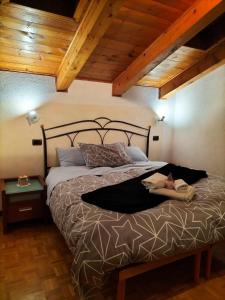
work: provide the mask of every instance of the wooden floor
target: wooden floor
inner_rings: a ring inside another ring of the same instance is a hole
[[[27,223],[14,226],[12,231],[6,235],[2,235],[2,228],[0,224],[0,300],[79,300],[74,294],[70,278],[70,266],[72,261],[72,257],[66,246],[64,241],[53,224],[44,226],[37,222],[33,223]],[[149,272],[135,278],[128,280],[127,289],[126,300],[215,300],[225,300],[225,247],[221,245],[217,247],[214,256],[212,270],[212,278],[206,282],[202,276],[201,282],[198,286],[194,285],[192,278],[192,259],[190,258],[172,264],[163,268]]]

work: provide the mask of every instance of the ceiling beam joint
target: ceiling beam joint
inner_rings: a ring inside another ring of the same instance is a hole
[[[58,71],[56,84],[58,90],[64,91],[68,89],[73,80],[74,80],[81,70],[94,50],[112,22],[113,18],[121,6],[124,0],[91,0],[87,10],[84,15],[83,18],[78,27],[74,37],[63,59]]]

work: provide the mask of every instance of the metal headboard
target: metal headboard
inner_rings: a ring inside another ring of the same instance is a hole
[[[84,132],[93,131],[97,132],[100,139],[101,144],[103,144],[108,132],[112,131],[123,132],[127,141],[127,145],[130,146],[131,144],[131,140],[134,135],[142,137],[146,139],[146,150],[145,150],[147,157],[149,150],[149,140],[151,125],[148,129],[128,122],[116,120],[112,120],[108,118],[104,117],[100,117],[93,120],[85,120],[77,121],[70,123],[68,123],[57,126],[46,128],[42,125],[41,126],[43,138],[44,163],[44,172],[45,176],[46,176],[50,167],[48,163],[48,151],[47,144],[48,140],[55,139],[65,136],[69,139],[71,147],[74,147],[75,140],[80,133]],[[82,128],[71,130],[55,135],[51,135],[52,132],[57,129],[74,125],[78,125],[79,123],[84,125],[91,124],[89,128]],[[125,128],[117,127],[111,127],[112,125],[114,126],[120,124]]]

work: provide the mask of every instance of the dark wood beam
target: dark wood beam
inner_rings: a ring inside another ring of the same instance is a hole
[[[195,64],[174,78],[162,86],[159,91],[160,99],[165,99],[167,98],[182,88],[192,83],[204,75],[205,75],[219,66],[225,63],[225,38],[224,40],[209,50],[207,54]]]
[[[114,80],[112,92],[114,96],[120,96],[145,75],[153,69],[168,56],[198,33],[200,31],[219,16],[225,11],[225,1],[221,0],[198,0],[175,22],[162,34],[139,56]]]

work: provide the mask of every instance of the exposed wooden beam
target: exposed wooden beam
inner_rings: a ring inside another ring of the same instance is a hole
[[[84,15],[88,8],[89,2],[90,4],[90,0],[79,0],[79,2],[76,9],[73,17],[77,23],[80,23]]]
[[[71,83],[79,73],[82,68],[97,45],[99,41],[106,31],[111,23],[115,15],[119,9],[123,2],[123,0],[91,0],[88,8],[78,28],[67,52],[59,68],[56,84],[58,89],[63,91],[67,90]]]
[[[209,50],[207,54],[195,64],[165,84],[160,88],[160,97],[161,99],[165,99],[167,98],[180,89],[192,83],[201,77],[214,69],[219,66],[225,63],[225,40],[224,40]]]
[[[113,90],[112,92],[114,96],[120,96],[145,75],[154,68],[168,56],[178,48],[184,44],[206,26],[225,11],[225,0],[198,0],[162,34],[139,56],[113,81]]]

